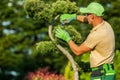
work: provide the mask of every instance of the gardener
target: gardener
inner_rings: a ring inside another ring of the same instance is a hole
[[[61,29],[62,28],[57,28],[55,36],[61,39],[66,41],[69,45],[69,46],[75,55],[80,55],[89,51],[91,51],[90,56],[90,66],[92,71],[91,75],[91,79],[89,80],[115,80],[115,71],[113,66],[114,54],[115,44],[114,33],[109,23],[104,20],[103,20],[102,16],[103,16],[104,9],[102,5],[98,3],[94,2],[92,2],[86,7],[88,8],[82,8],[81,7],[80,12],[87,15],[85,16],[73,14],[64,14],[60,16],[60,20],[62,23],[63,24],[68,23],[73,20],[77,20],[83,22],[88,23],[93,26],[93,28],[84,42],[79,46],[74,43],[69,35],[66,31]]]

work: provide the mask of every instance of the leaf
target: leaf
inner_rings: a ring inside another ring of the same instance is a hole
[[[36,44],[36,50],[42,54],[51,53],[54,51],[55,51],[56,47],[55,46],[52,42],[53,41],[41,41],[37,43]]]

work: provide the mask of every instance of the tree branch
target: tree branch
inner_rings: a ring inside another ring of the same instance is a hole
[[[63,48],[65,47],[63,47],[59,44],[54,43],[56,44],[54,45],[67,57],[70,62],[71,62],[74,73],[74,80],[79,80],[78,68],[77,67],[76,63],[73,58],[68,51]],[[54,42],[56,41],[55,40],[52,34],[52,25],[49,25],[48,31],[50,39]]]

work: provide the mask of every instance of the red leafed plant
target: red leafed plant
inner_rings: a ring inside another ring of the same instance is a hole
[[[54,72],[54,73],[49,72],[48,69],[50,68],[46,67],[44,68],[36,70],[38,71],[33,72],[29,72],[25,78],[25,80],[64,80],[66,79],[62,76],[64,75],[59,74],[59,75]]]

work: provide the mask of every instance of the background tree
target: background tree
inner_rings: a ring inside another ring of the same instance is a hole
[[[41,23],[40,21],[36,21],[28,17],[25,12],[23,6],[23,4],[25,0],[1,0],[0,5],[0,79],[3,80],[23,80],[24,77],[29,71],[33,71],[46,66],[49,66],[51,71],[54,71],[58,73],[64,73],[64,67],[66,66],[67,62],[67,58],[62,54],[55,53],[51,54],[46,54],[44,55],[39,52],[34,51],[35,43],[39,42],[40,41],[49,41],[50,39],[48,36],[48,27],[44,27],[48,24]],[[108,21],[112,26],[115,32],[116,42],[116,46],[115,67],[117,74],[117,80],[119,80],[120,79],[119,74],[120,74],[119,67],[119,62],[120,56],[119,58],[120,42],[120,32],[119,28],[120,22],[119,16],[120,18],[119,9],[120,5],[119,4],[119,0],[104,0],[106,1],[100,0],[69,0],[75,2],[76,2],[77,6],[82,7],[87,6],[90,2],[94,1],[99,2],[105,7],[104,19]],[[90,55],[86,54],[79,57],[77,57],[73,55],[75,58],[75,59],[79,64],[83,71],[80,75],[81,75],[81,79],[87,80],[89,73],[89,56]],[[90,25],[80,23],[78,22],[73,22],[70,24],[77,24],[75,25],[71,25],[81,33],[82,37],[83,41],[84,40],[89,32],[91,27],[88,26]],[[42,0],[46,3],[52,3],[56,1],[57,0]],[[63,61],[65,62],[60,62]]]

